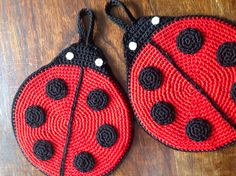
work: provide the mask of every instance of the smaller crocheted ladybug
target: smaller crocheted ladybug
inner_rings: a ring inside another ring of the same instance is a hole
[[[139,122],[145,130],[154,138],[175,149],[186,151],[209,151],[218,149],[226,146],[236,140],[236,34],[236,28],[235,24],[229,21],[215,17],[205,16],[162,17],[156,16],[142,17],[135,19],[124,4],[116,0],[112,0],[106,4],[106,12],[108,16],[112,21],[120,26],[125,31],[123,40],[127,69],[127,84],[129,97],[136,116]],[[121,7],[127,15],[131,25],[126,24],[125,22],[111,14],[112,7]]]
[[[82,175],[97,176],[107,174],[114,170],[121,161],[130,146],[132,127],[129,108],[121,90],[115,81],[106,62],[101,50],[93,44],[93,40],[92,35],[94,23],[94,16],[91,10],[86,9],[82,9],[79,14],[78,19],[78,27],[80,35],[80,41],[63,50],[51,63],[41,68],[26,79],[19,89],[14,100],[12,112],[12,123],[17,141],[24,154],[29,161],[47,175],[54,176],[58,175],[63,176]],[[89,18],[88,30],[85,33],[82,19],[86,14]]]

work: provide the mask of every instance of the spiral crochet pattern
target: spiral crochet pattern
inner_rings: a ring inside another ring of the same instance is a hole
[[[110,125],[105,124],[105,125],[100,126],[97,131],[96,134],[96,138],[98,143],[103,147],[110,147],[115,144],[117,138],[117,134],[114,128]]]
[[[50,80],[46,85],[46,87],[45,88],[47,96],[55,100],[58,100],[63,98],[64,97],[65,97],[67,91],[67,87],[65,81],[59,78],[57,78]]]
[[[75,157],[73,161],[74,166],[79,170],[79,171],[84,173],[89,171],[93,169],[91,168],[93,168],[95,163],[93,157],[87,152],[82,152],[77,155]]]
[[[44,123],[46,119],[45,118],[45,114],[43,110],[43,109],[38,106],[31,106],[27,108],[25,112],[25,120],[26,124],[28,124],[31,128],[35,128],[38,127]]]
[[[53,148],[49,141],[43,140],[39,140],[35,142],[33,146],[33,152],[37,159],[38,158],[40,160],[48,160],[52,157],[53,153]]]
[[[108,101],[108,97],[107,94],[102,90],[96,89],[89,92],[89,93],[86,100],[87,103],[90,108],[96,111],[101,110],[107,105]]]
[[[235,48],[236,34],[236,26],[230,23],[213,17],[196,16],[188,17],[160,17],[160,23],[154,26],[150,21],[152,18],[145,17],[135,22],[125,34],[125,50],[128,68],[128,92],[133,109],[138,120],[142,127],[154,138],[175,149],[186,151],[209,151],[216,150],[236,141],[236,94],[235,81],[236,75],[235,60],[236,52]],[[130,41],[138,43],[138,47],[135,52],[126,47]],[[133,31],[139,31],[141,27],[146,29],[150,36],[143,35],[139,32],[134,33]],[[147,89],[157,82],[152,80],[158,80],[158,86],[153,86],[153,89]],[[159,70],[159,76],[154,76],[154,70]],[[152,72],[143,72],[148,68],[152,68]],[[138,33],[139,37],[135,36]]]

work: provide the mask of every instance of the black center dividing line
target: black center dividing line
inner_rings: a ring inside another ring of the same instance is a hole
[[[181,75],[181,76],[189,82],[202,96],[204,96],[213,107],[220,115],[230,126],[236,130],[236,125],[233,124],[227,116],[214,101],[200,86],[185,73],[174,61],[171,57],[171,56],[166,53],[162,48],[157,45],[154,41],[150,40],[150,44],[156,48],[165,58]]]
[[[74,96],[73,103],[71,108],[69,121],[68,124],[67,131],[66,140],[63,153],[60,167],[60,171],[59,175],[62,176],[64,175],[64,164],[67,152],[68,145],[71,132],[71,127],[74,115],[74,113],[76,105],[79,92],[80,87],[83,77],[83,69],[84,68],[80,67],[80,72],[77,86],[76,87],[76,88]]]

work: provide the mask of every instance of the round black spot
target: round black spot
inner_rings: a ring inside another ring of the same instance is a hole
[[[117,136],[115,129],[111,126],[106,124],[101,126],[100,126],[97,131],[96,134],[96,139],[99,144],[103,147],[110,147],[116,142]]]
[[[88,95],[87,96],[86,102],[91,109],[95,111],[101,110],[104,109],[108,102],[108,97],[106,93],[102,90],[98,89],[93,89],[95,90],[90,91]]]
[[[161,101],[162,102],[159,102],[153,105],[152,109],[151,110],[151,117],[154,119],[157,124],[164,125],[169,124],[173,121],[175,117],[174,114],[174,110],[173,106],[169,103]]]
[[[43,109],[38,106],[32,106],[28,107],[25,111],[25,120],[26,124],[30,126],[31,128],[35,128],[40,126],[41,125],[45,122],[45,114],[43,110]]]
[[[218,63],[222,66],[228,67],[229,66],[235,66],[236,64],[236,42],[226,42],[219,46],[219,47],[216,52],[216,58]]]
[[[33,146],[33,152],[36,158],[40,160],[48,160],[52,157],[53,153],[53,149],[51,143],[49,141],[45,140],[39,140],[35,142]]]
[[[201,48],[203,40],[200,32],[196,29],[191,28],[187,28],[183,30],[182,30],[179,34],[176,39],[176,43],[178,50],[184,53],[185,54],[193,54],[199,50]]]
[[[162,77],[161,72],[157,69],[153,67],[146,67],[140,71],[138,79],[139,83],[144,89],[149,90],[153,90],[160,87],[162,79]]]
[[[65,81],[59,78],[54,78],[56,79],[53,79],[47,82],[45,89],[46,91],[47,96],[55,100],[57,100],[61,99],[66,96],[67,91],[67,87]]]
[[[79,171],[84,173],[85,172],[91,171],[93,169],[95,162],[92,156],[92,155],[87,152],[82,152],[78,154],[74,157],[73,163],[74,167],[78,169]]]
[[[198,142],[199,141],[203,141],[207,139],[210,133],[211,128],[210,127],[210,123],[209,125],[208,121],[198,118],[193,118],[195,119],[191,119],[187,124],[185,128],[186,133],[189,138],[190,139]]]
[[[236,103],[236,83],[232,83],[234,84],[231,86],[230,94],[230,96]]]

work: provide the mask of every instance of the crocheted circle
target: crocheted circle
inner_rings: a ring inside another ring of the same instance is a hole
[[[195,119],[191,119],[187,124],[185,128],[186,133],[189,138],[189,139],[199,142],[199,141],[203,141],[206,140],[209,136],[211,128],[210,129],[210,124],[208,123],[209,122],[200,118],[193,118]]]
[[[108,102],[108,97],[107,95],[103,90],[99,89],[95,89],[91,91],[90,91],[88,95],[87,94],[86,102],[91,109],[95,111],[101,110],[104,109]]]
[[[230,96],[236,103],[236,83],[232,83],[234,84],[231,86],[230,94]]]
[[[94,166],[95,162],[92,156],[92,155],[87,152],[82,152],[78,154],[74,157],[73,163],[74,167],[79,170],[79,171],[84,173],[92,170]]]
[[[45,122],[45,114],[42,108],[38,106],[32,106],[28,107],[25,111],[25,120],[26,124],[30,126],[31,128],[35,128],[40,126],[41,125]]]
[[[154,104],[152,108],[151,109],[151,117],[154,119],[157,124],[162,125],[170,124],[174,119],[174,110],[171,104],[166,102],[159,102],[155,104]]]
[[[33,146],[33,152],[36,158],[40,160],[48,160],[52,157],[53,153],[53,148],[50,142],[46,140],[39,140],[35,142]]]
[[[159,87],[160,87],[162,79],[162,77],[161,72],[157,69],[153,67],[146,67],[140,71],[138,78],[139,83],[144,89],[149,90],[153,90]]]
[[[185,54],[193,54],[199,50],[201,48],[203,39],[202,38],[201,33],[196,29],[191,28],[187,28],[183,30],[182,30],[176,38],[176,45],[179,50]]]
[[[96,134],[96,139],[99,144],[103,147],[111,147],[115,143],[117,138],[117,134],[114,128],[110,125],[105,124],[101,126],[100,126],[97,131]]]
[[[67,91],[67,87],[65,82],[64,80],[59,78],[54,78],[56,79],[53,79],[47,82],[45,89],[47,96],[53,99],[53,100],[57,100],[61,99],[66,96]]]
[[[217,62],[221,65],[226,67],[231,66],[235,66],[236,64],[236,42],[226,42],[219,46],[218,50],[217,48],[216,56]]]

